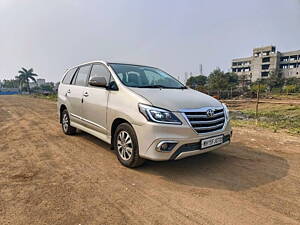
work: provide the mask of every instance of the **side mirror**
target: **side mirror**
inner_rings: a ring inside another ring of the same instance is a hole
[[[90,84],[88,85],[99,87],[107,87],[107,82],[105,77],[94,77],[90,78],[90,79],[88,83]]]

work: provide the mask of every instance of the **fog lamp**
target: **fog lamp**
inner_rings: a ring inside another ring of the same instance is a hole
[[[175,146],[176,146],[177,142],[175,141],[162,141],[161,143],[160,141],[156,147],[156,150],[160,152],[168,152],[172,151]]]

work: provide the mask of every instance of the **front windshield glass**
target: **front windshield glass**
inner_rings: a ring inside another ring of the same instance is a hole
[[[110,65],[113,69],[119,78],[122,82],[124,84],[129,87],[146,88],[163,88],[182,89],[186,87],[177,80],[168,74],[156,68],[144,66],[124,64],[111,63]]]

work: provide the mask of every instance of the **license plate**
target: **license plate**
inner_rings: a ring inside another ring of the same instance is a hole
[[[201,140],[201,148],[206,148],[217,145],[223,143],[223,135],[218,136],[214,137]]]

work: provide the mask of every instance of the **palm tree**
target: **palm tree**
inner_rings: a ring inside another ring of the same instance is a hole
[[[28,94],[32,93],[30,91],[29,80],[31,80],[36,83],[36,79],[33,77],[38,76],[37,74],[33,73],[33,69],[32,68],[28,70],[22,67],[22,70],[18,71],[19,75],[18,77],[17,75],[18,81],[19,79],[20,91],[22,91],[22,88],[24,84],[26,84],[28,92],[30,93]]]

